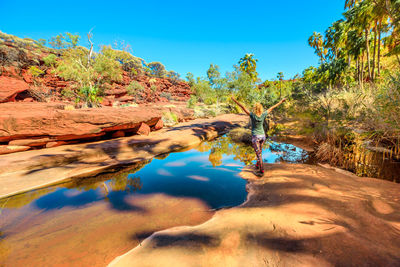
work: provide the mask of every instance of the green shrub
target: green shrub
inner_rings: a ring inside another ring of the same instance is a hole
[[[119,61],[117,61],[117,56],[114,50],[109,46],[103,46],[101,50],[101,53],[98,54],[95,59],[93,65],[94,70],[102,77],[101,79],[105,81],[111,82],[112,81],[121,81],[122,79],[122,69],[121,65]]]
[[[187,104],[187,107],[190,108],[194,108],[198,101],[197,97],[195,96],[197,95],[191,95],[191,96]]]
[[[153,93],[157,91],[158,89],[156,85],[151,85],[151,87],[150,88]]]
[[[152,62],[148,64],[147,65],[147,66],[150,70],[151,75],[156,76],[154,77],[162,78],[166,76],[167,74],[165,67],[162,63],[158,62]]]
[[[171,100],[172,98],[171,93],[167,92],[161,92],[160,97],[165,98],[168,100]]]
[[[138,82],[136,81],[132,81],[126,88],[128,95],[132,96],[136,96],[137,94],[142,92],[144,91],[144,87]]]
[[[40,76],[44,74],[44,71],[35,66],[31,66],[30,68],[29,66],[29,71],[31,75],[35,78]]]
[[[57,56],[53,54],[49,54],[49,55],[43,58],[43,60],[46,66],[51,67],[55,67],[57,62]]]
[[[98,87],[94,87],[86,86],[79,89],[79,97],[77,100],[77,101],[82,100],[85,102],[88,107],[96,107],[100,106],[100,103],[102,99],[103,98],[99,97],[99,93],[100,91]]]
[[[75,97],[76,95],[72,89],[68,88],[64,88],[61,92],[62,97],[68,99],[76,98]]]
[[[162,116],[162,119],[165,126],[172,126],[178,123],[178,117],[175,113],[171,112],[164,112]]]

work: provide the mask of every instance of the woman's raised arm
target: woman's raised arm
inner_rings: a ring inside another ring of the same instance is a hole
[[[250,113],[248,109],[242,104],[235,99],[236,98],[232,96],[231,98],[240,108],[241,106],[241,108],[246,114],[250,116]]]
[[[272,109],[274,109],[280,105],[287,100],[285,99],[287,98],[283,98],[282,100],[273,106],[268,109],[267,112],[270,113],[274,110]]]

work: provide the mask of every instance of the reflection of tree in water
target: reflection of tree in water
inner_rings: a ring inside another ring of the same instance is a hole
[[[100,188],[104,189],[106,195],[111,191],[125,191],[134,192],[141,189],[142,185],[140,181],[140,177],[135,177],[131,174],[135,173],[151,162],[151,160],[147,160],[138,163],[128,168],[124,168],[119,171],[115,172],[115,170],[92,177],[77,179],[69,183],[66,187],[84,191],[93,190]],[[107,184],[106,181],[110,181]]]
[[[236,143],[228,136],[224,136],[220,138],[210,142],[205,142],[200,145],[197,149],[198,151],[203,152],[210,151],[209,157],[209,161],[211,162],[214,167],[222,165],[222,161],[223,155],[230,156],[234,155],[234,160],[238,160],[248,165],[253,164],[253,161],[257,159],[254,150],[250,145],[246,145],[242,143]],[[266,143],[263,148],[265,148],[269,145]]]
[[[301,163],[308,163],[311,159],[306,151],[302,150],[299,149],[292,145],[279,143],[272,142],[270,145],[270,150],[273,152],[277,152],[280,156],[276,160],[276,162]]]
[[[246,165],[251,165],[256,159],[256,155],[252,146],[239,142],[234,142],[233,139],[228,136],[224,136],[220,138],[209,142],[203,142],[197,149],[198,151],[203,152],[210,151],[209,160],[214,167],[222,165],[223,155],[230,156],[234,155],[234,160],[238,160]],[[306,151],[300,150],[295,147],[291,145],[272,142],[266,141],[262,149],[268,149],[273,152],[278,152],[276,153],[280,155],[276,162],[303,163],[307,163],[311,160]]]
[[[51,188],[47,188],[39,189],[35,190],[9,197],[1,199],[0,202],[0,216],[1,214],[1,210],[4,208],[20,208],[24,206],[29,204],[35,200],[45,195],[55,191],[58,188],[54,187],[49,187]]]

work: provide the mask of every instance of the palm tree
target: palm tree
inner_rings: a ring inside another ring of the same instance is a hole
[[[280,90],[280,94],[279,98],[281,99],[282,93],[282,81],[284,77],[284,76],[283,72],[279,72],[277,75],[278,81],[279,79]]]
[[[239,65],[242,71],[247,73],[249,75],[253,82],[256,82],[257,80],[258,73],[256,71],[257,62],[258,60],[254,58],[254,55],[249,53],[248,53],[238,61]]]
[[[327,51],[325,47],[324,46],[324,42],[323,38],[321,34],[316,32],[313,32],[313,35],[309,37],[308,41],[309,45],[315,49],[315,53],[319,56],[321,64],[322,63],[326,61],[326,57]]]
[[[358,29],[361,35],[362,31],[365,36],[365,45],[367,58],[368,74],[368,78],[371,79],[371,75],[370,52],[370,31],[372,27],[373,23],[373,17],[372,13],[373,7],[370,2],[371,1],[363,1],[355,5],[344,14],[348,19],[350,24],[354,29]]]
[[[325,39],[324,46],[330,50],[330,54],[328,51],[329,56],[331,60],[339,57],[343,55],[340,55],[345,44],[347,36],[347,27],[346,23],[342,20],[340,20],[335,22],[326,30],[325,35]]]

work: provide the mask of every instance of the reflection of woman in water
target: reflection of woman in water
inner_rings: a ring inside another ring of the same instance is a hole
[[[239,102],[233,97],[232,98],[233,101],[240,106],[245,113],[250,116],[252,127],[252,147],[254,148],[257,158],[257,162],[256,166],[262,174],[264,173],[262,155],[262,149],[265,142],[266,138],[265,132],[263,127],[263,123],[268,114],[274,109],[283,103],[287,98],[282,99],[280,102],[275,105],[264,111],[263,107],[260,103],[256,103],[254,107],[254,112],[250,112],[244,105]]]

